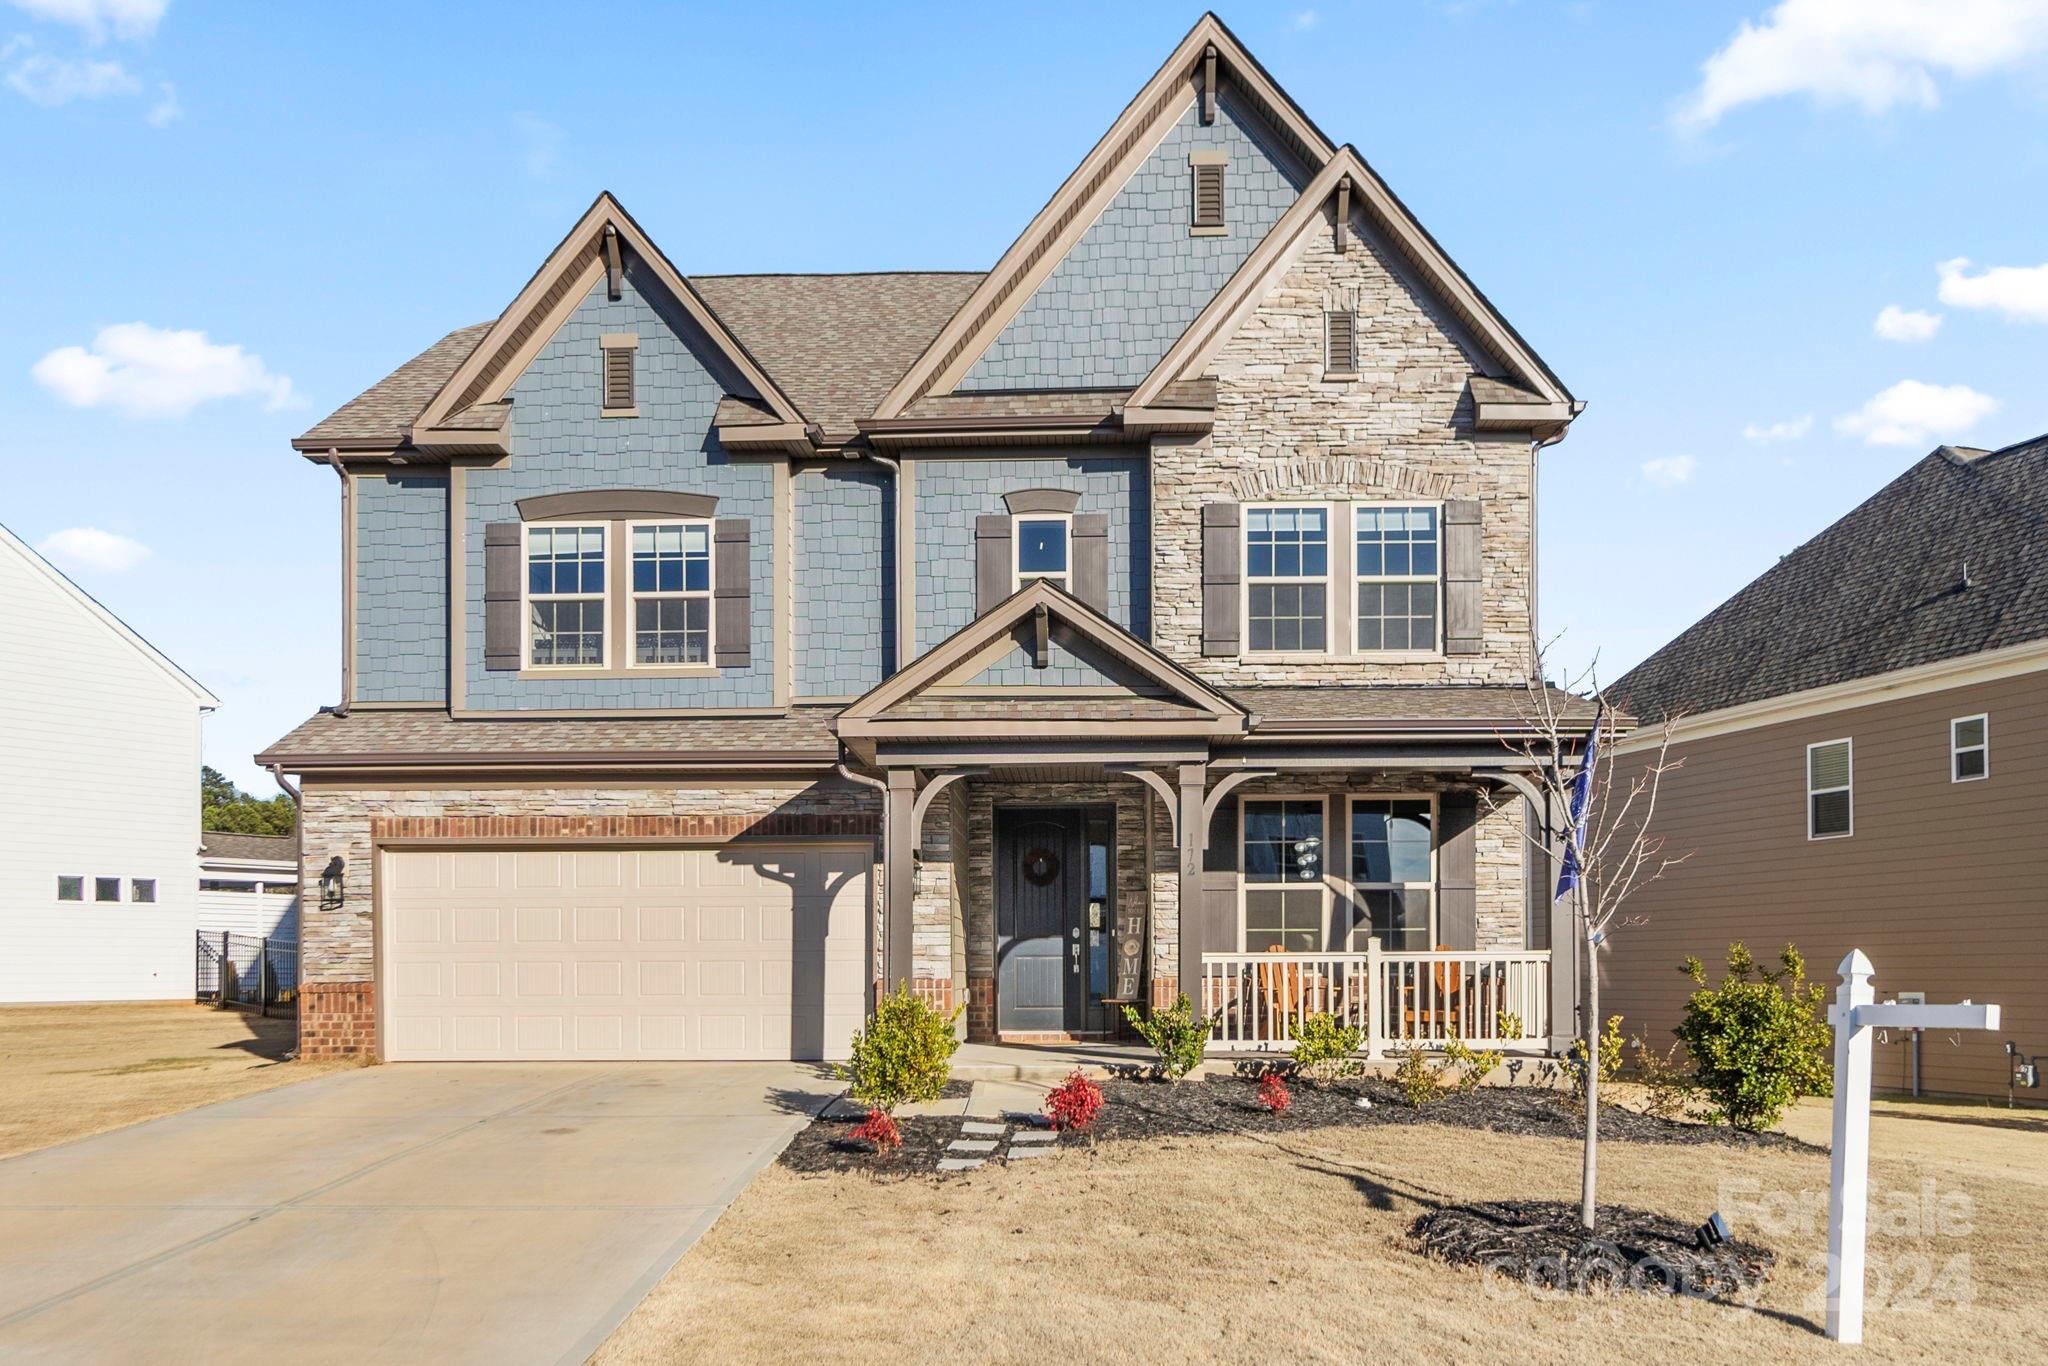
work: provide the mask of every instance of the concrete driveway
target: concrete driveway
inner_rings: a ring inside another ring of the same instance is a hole
[[[0,1162],[0,1360],[580,1362],[838,1088],[815,1067],[796,1064],[400,1065],[335,1074]]]

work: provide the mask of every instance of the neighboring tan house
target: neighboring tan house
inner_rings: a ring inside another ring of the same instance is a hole
[[[0,593],[8,604],[7,642],[0,650],[0,946],[0,1002],[188,999],[193,991],[200,829],[201,716],[219,704],[204,688],[6,529],[0,526]]]
[[[1316,127],[1213,16],[1202,19],[989,273],[685,276],[611,196],[602,195],[497,319],[449,334],[293,443],[341,476],[346,640],[344,693],[259,758],[303,780],[302,1056],[373,1052],[387,1059],[840,1057],[878,989],[906,983],[984,1041],[1112,1036],[1122,1005],[1196,996],[1228,1047],[1270,1043],[1310,999],[1392,1037],[1403,1030],[1491,1037],[1513,1016],[1536,1047],[1553,1042],[1550,902],[1528,870],[1527,769],[1502,741],[1529,713],[1537,448],[1560,438],[1581,406],[1365,163]]]
[[[290,942],[297,941],[298,879],[295,837],[207,831],[202,837],[198,929],[205,934],[229,933]]]
[[[1691,856],[1629,903],[1645,922],[1616,931],[1605,959],[1605,1003],[1626,1016],[1625,1029],[1667,1045],[1691,985],[1676,969],[1688,953],[1718,970],[1730,941],[1741,940],[1767,962],[1789,941],[1806,956],[1809,975],[1833,990],[1841,958],[1859,948],[1874,962],[1880,1000],[1918,991],[1929,1001],[1997,1002],[2004,1010],[1999,1033],[1927,1034],[1918,1043],[1921,1087],[1930,1092],[2004,1095],[2007,1039],[2027,1054],[2048,1051],[2048,436],[1993,451],[1940,447],[1620,679],[1611,691],[1641,722],[1636,738],[1619,746],[1623,773],[1643,762],[1660,718],[1677,714],[1673,754],[1683,765],[1666,776],[1655,822],[1669,853]],[[1876,1084],[1910,1089],[1915,1041],[1892,1033],[1877,1050]]]

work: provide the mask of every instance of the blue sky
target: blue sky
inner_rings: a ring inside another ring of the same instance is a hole
[[[337,693],[338,535],[335,478],[291,453],[288,439],[450,328],[494,316],[600,188],[613,190],[686,272],[988,267],[1200,13],[1189,5],[698,5],[290,6],[163,0],[0,0],[0,516],[224,699],[206,728],[209,761],[266,791],[248,756]],[[1943,440],[1996,445],[2047,430],[2048,2],[2029,0],[1665,4],[1387,0],[1369,4],[1236,4],[1219,12],[1331,136],[1356,145],[1590,408],[1542,464],[1542,613],[1562,660],[1621,671]]]

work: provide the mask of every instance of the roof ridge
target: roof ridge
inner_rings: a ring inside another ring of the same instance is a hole
[[[756,271],[693,273],[685,278],[697,280],[764,279],[825,279],[894,276],[982,276],[989,273],[985,270],[947,268],[943,269],[886,269],[843,271]]]

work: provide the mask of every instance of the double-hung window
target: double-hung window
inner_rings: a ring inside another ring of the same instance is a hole
[[[1046,581],[1063,590],[1070,591],[1070,520],[1065,516],[1032,515],[1016,517],[1012,535],[1015,548],[1015,586],[1020,589],[1036,581]]]
[[[631,603],[634,665],[703,665],[711,663],[712,613],[712,535],[708,520],[632,524]]]
[[[1952,781],[1957,783],[1987,778],[1989,774],[1988,741],[1988,714],[1953,719],[1950,728],[1951,770]]]
[[[606,526],[539,524],[526,527],[526,552],[529,616],[528,649],[531,667],[605,667],[607,663],[606,630]]]
[[[1847,738],[1808,745],[1806,753],[1809,839],[1816,840],[1849,836],[1853,830],[1853,768],[1852,741]]]
[[[1325,918],[1324,843],[1324,805],[1321,798],[1247,799],[1241,808],[1244,898],[1243,931],[1245,951],[1315,952],[1323,949]]]
[[[1367,938],[1377,937],[1384,948],[1397,951],[1426,951],[1433,946],[1434,854],[1434,819],[1430,798],[1357,798],[1350,804],[1350,877],[1353,895],[1350,949],[1363,952]]]
[[[1329,566],[1329,510],[1322,506],[1256,506],[1245,509],[1245,561],[1247,647],[1250,652],[1323,652],[1328,642],[1327,601]]]
[[[1356,649],[1360,652],[1433,652],[1438,648],[1440,542],[1439,511],[1436,506],[1360,506],[1355,507]]]

